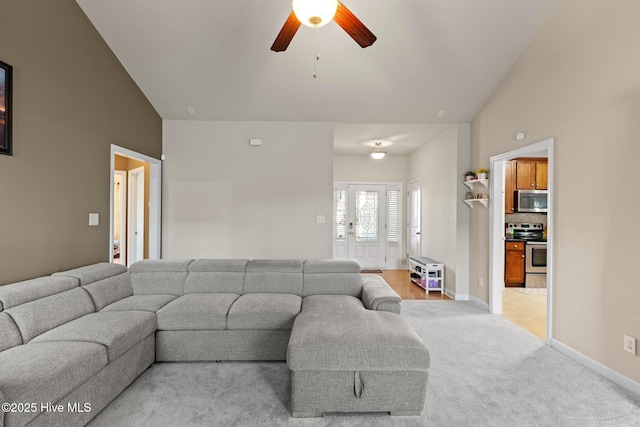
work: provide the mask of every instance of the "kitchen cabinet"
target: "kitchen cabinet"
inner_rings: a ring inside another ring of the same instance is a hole
[[[515,159],[516,169],[515,173],[516,177],[516,190],[547,190],[548,159],[544,158],[524,158],[524,159]]]
[[[525,279],[525,241],[505,241],[505,271],[504,278],[505,286],[512,287],[523,286]]]
[[[505,203],[504,210],[505,214],[511,214],[515,213],[515,184],[516,178],[515,174],[516,170],[515,165],[515,161],[506,161],[505,164]]]

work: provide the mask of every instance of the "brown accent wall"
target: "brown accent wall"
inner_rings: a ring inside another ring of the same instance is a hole
[[[108,260],[109,251],[109,182],[110,144],[116,144],[158,159],[162,149],[162,120],[129,76],[74,0],[27,2],[20,0],[3,0],[0,4],[0,59],[14,68],[14,89],[13,156],[0,156],[0,284],[36,277],[57,271]],[[100,226],[88,227],[89,212],[100,213]]]

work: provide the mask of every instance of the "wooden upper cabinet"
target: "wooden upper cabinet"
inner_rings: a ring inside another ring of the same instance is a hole
[[[523,159],[516,159],[516,190],[547,190],[547,183],[548,161],[546,158],[542,159],[534,158],[527,158]]]
[[[548,189],[547,179],[548,175],[548,162],[546,159],[543,161],[536,161],[536,189],[540,190],[544,190]]]
[[[506,214],[511,214],[515,212],[515,207],[514,203],[515,195],[515,183],[516,179],[515,172],[515,161],[506,161],[505,164],[505,201],[504,210]]]

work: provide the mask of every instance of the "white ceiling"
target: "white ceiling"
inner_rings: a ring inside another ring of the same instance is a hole
[[[444,130],[443,124],[470,122],[481,108],[551,13],[558,0],[343,0],[344,4],[379,38],[371,47],[362,50],[334,21],[319,30],[319,48],[318,77],[314,79],[314,29],[301,26],[286,52],[274,53],[270,47],[291,10],[291,0],[76,0],[163,119],[238,121],[319,121],[336,123],[335,151],[345,153],[366,153],[373,140],[390,141],[389,154],[406,154]],[[447,111],[442,118],[435,117],[440,110]],[[197,114],[188,113],[188,106]]]

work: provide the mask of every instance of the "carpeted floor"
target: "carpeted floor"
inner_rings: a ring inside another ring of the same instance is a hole
[[[546,346],[539,339],[502,318],[477,309],[469,303],[453,301],[402,301],[403,315],[430,348],[432,359],[425,408],[421,417],[391,417],[386,414],[333,414],[313,419],[293,419],[289,413],[290,375],[285,363],[163,363],[154,365],[92,421],[92,426],[365,426],[609,426],[640,426],[640,397],[634,396]]]

